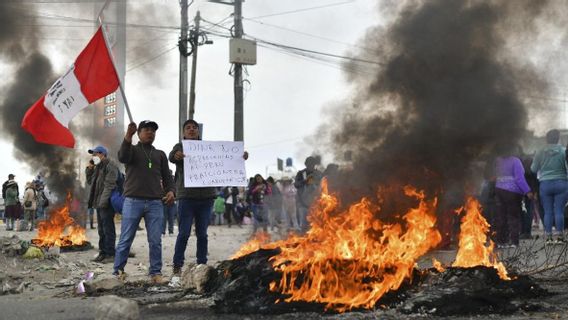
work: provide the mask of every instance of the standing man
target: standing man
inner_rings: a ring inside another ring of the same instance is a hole
[[[312,156],[306,157],[305,164],[306,168],[297,173],[294,185],[297,190],[297,207],[299,218],[300,228],[303,233],[309,229],[307,217],[311,204],[316,197],[319,191],[319,186],[321,181],[322,175],[315,167],[318,163],[317,159]]]
[[[183,162],[184,156],[182,143],[177,143],[170,152],[169,156],[169,160],[176,165],[176,182],[178,206],[179,229],[176,241],[173,262],[173,276],[179,276],[185,261],[185,253],[191,231],[191,227],[195,221],[196,244],[196,260],[197,264],[207,264],[208,242],[208,236],[207,231],[210,221],[214,200],[216,196],[216,191],[214,187],[186,188],[184,184],[184,171]],[[182,127],[184,139],[189,140],[201,140],[198,121],[191,119],[185,121]],[[249,157],[246,151],[242,156],[245,160]]]
[[[184,172],[183,161],[184,157],[182,143],[177,143],[170,152],[169,156],[169,160],[176,165],[176,180],[178,207],[179,229],[175,245],[175,250],[173,260],[173,276],[179,276],[185,261],[185,252],[191,231],[191,227],[195,222],[196,244],[196,259],[197,264],[207,264],[208,240],[207,230],[210,222],[210,217],[216,193],[215,187],[191,188],[184,187]],[[191,140],[201,140],[199,133],[199,125],[195,120],[189,119],[183,125],[183,131],[184,139]]]
[[[149,254],[150,262],[149,275],[152,283],[162,283],[161,273],[162,265],[161,233],[163,225],[163,204],[172,205],[175,199],[174,190],[174,184],[168,166],[168,159],[164,152],[153,147],[156,131],[159,127],[154,121],[144,120],[137,127],[135,123],[130,123],[118,154],[118,160],[126,165],[126,173],[124,185],[124,193],[125,199],[123,209],[120,238],[116,250],[113,274],[125,278],[124,270],[132,243],[134,239],[140,221],[144,216],[149,246]],[[137,145],[132,145],[132,137],[137,132],[139,140]]]
[[[89,163],[85,171],[87,179],[87,183],[91,186],[88,201],[88,208],[94,208],[97,212],[97,223],[99,238],[99,254],[92,260],[96,262],[109,263],[114,261],[115,251],[116,234],[114,220],[115,213],[110,201],[111,192],[117,187],[118,170],[118,166],[107,157],[107,149],[102,146],[98,146],[87,151],[92,155],[93,164]]]

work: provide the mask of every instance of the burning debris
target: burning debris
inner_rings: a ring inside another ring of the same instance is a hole
[[[311,229],[303,236],[292,236],[286,240],[263,244],[257,238],[246,244],[233,260],[223,262],[218,268],[219,276],[211,286],[216,302],[215,309],[221,312],[252,313],[280,313],[297,311],[342,312],[362,309],[395,308],[405,312],[427,312],[440,315],[482,313],[505,313],[524,308],[533,308],[526,304],[518,305],[516,300],[536,297],[544,292],[528,277],[509,275],[503,264],[497,261],[492,242],[486,236],[489,226],[481,214],[479,204],[470,198],[463,210],[459,249],[453,266],[447,268],[434,261],[436,268],[421,271],[416,268],[417,260],[438,244],[441,238],[434,226],[437,200],[427,201],[424,194],[408,187],[404,190],[407,197],[415,199],[419,203],[402,217],[406,224],[386,224],[374,218],[374,213],[382,209],[365,198],[345,211],[338,210],[338,199],[329,194],[324,180],[322,194],[317,206],[312,208],[310,219]],[[457,303],[447,306],[448,298]],[[489,291],[493,296],[485,297]]]
[[[60,247],[62,251],[66,251],[87,250],[93,248],[91,244],[87,241],[85,229],[77,224],[74,219],[70,216],[70,210],[71,196],[69,193],[64,206],[53,210],[49,214],[49,219],[38,223],[38,233],[36,238],[32,240],[32,243],[37,246],[44,247]]]

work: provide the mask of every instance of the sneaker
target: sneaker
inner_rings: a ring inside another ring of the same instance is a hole
[[[153,274],[155,275],[150,275],[150,282],[153,284],[162,284],[164,282],[163,278],[161,274]]]
[[[90,261],[97,262],[101,262],[105,259],[105,255],[101,253],[99,253],[95,258]]]
[[[125,281],[127,277],[127,275],[123,270],[119,270],[113,273],[113,275],[120,281]]]
[[[562,244],[566,243],[566,242],[563,236],[559,236],[558,238],[554,240],[555,244]]]
[[[173,270],[172,274],[175,276],[177,276],[181,275],[181,267],[177,267],[175,266],[174,265]]]
[[[550,244],[554,244],[555,242],[551,236],[547,236],[545,243],[545,244],[550,245]]]

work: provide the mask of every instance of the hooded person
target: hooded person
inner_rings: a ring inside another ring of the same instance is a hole
[[[24,229],[31,231],[33,231],[35,223],[35,215],[37,207],[37,192],[35,186],[32,182],[26,182],[25,189],[23,198],[24,220]]]
[[[5,202],[5,215],[7,222],[7,230],[9,231],[14,230],[15,226],[15,221],[21,218],[21,206],[19,200],[19,192],[17,183],[13,179],[13,174],[11,179],[5,183],[5,194],[4,198]]]

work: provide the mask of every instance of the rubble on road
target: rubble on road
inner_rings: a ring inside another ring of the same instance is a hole
[[[95,303],[95,320],[135,320],[139,319],[140,315],[138,304],[135,301],[123,298],[113,295],[109,295],[98,298]]]

